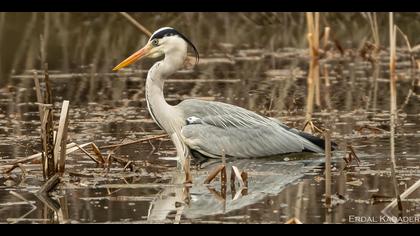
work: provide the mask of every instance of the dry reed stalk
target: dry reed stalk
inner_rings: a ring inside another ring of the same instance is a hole
[[[113,160],[114,160],[120,164],[125,168],[123,169],[130,168],[131,171],[134,171],[135,164],[134,162],[120,157],[112,156]]]
[[[311,60],[308,74],[307,81],[307,99],[306,106],[307,104],[306,110],[306,114],[305,118],[307,122],[312,120],[312,116],[314,103],[314,95],[315,91],[313,77],[314,60]],[[310,39],[313,37],[312,34],[308,34],[308,38],[310,45],[312,45],[313,39]]]
[[[320,60],[316,59],[313,64],[313,74],[312,74],[314,77],[313,82],[314,80],[314,87],[315,103],[317,106],[321,106],[320,86],[320,76],[319,61]]]
[[[313,38],[310,42],[312,42],[312,45],[310,45],[310,51],[311,57],[316,57],[318,56],[319,42],[319,14],[317,11],[315,14],[311,12],[307,12],[306,14],[307,20],[308,30],[308,34],[310,34],[314,37]]]
[[[212,194],[212,197],[213,195],[216,199],[217,200],[221,203],[226,203],[226,195],[222,195],[222,193],[217,192],[214,188],[207,186],[208,191]]]
[[[43,98],[40,86],[39,77],[38,79],[37,73],[38,72],[34,71],[33,76],[33,81],[34,79],[36,93],[37,101],[40,104],[44,104]],[[40,118],[41,123],[42,123],[43,113],[43,108],[40,106],[38,106],[39,110]]]
[[[405,191],[401,194],[400,198],[403,199],[407,198],[408,196],[420,187],[420,181],[419,179],[416,183],[411,186]],[[389,211],[397,205],[397,199],[394,199],[391,203],[386,206],[381,212],[384,214],[388,213]]]
[[[220,192],[224,199],[226,199],[227,185],[227,173],[226,160],[225,151],[226,150],[222,149],[222,165],[223,167],[220,172],[221,174],[221,188]],[[227,205],[224,205],[224,209],[226,206]]]
[[[64,174],[65,162],[65,148],[67,141],[67,133],[69,121],[68,122],[69,106],[69,101],[65,100],[64,99],[62,106],[59,123],[58,131],[56,137],[54,148],[55,168],[58,171],[62,174],[63,172]]]
[[[212,182],[210,181],[213,181],[216,176],[225,168],[225,166],[221,164],[222,165],[219,165],[211,171],[210,172],[208,175],[209,176],[205,179],[204,184],[208,184]]]
[[[328,45],[330,33],[330,27],[325,27],[324,30],[325,30],[324,33],[324,37],[323,46],[324,50],[326,50]]]
[[[16,165],[20,163],[24,163],[35,160],[36,159],[41,157],[42,155],[42,153],[38,153],[27,157],[16,160],[13,161],[4,165],[0,165],[0,167],[12,165]],[[75,143],[71,143],[66,146],[66,149],[69,149],[75,147],[76,145]],[[66,153],[69,154],[69,152]]]
[[[331,159],[331,137],[329,129],[324,131],[325,147],[325,190],[325,203],[328,208],[331,208]]]
[[[319,49],[319,12],[314,13],[308,12],[306,14],[308,29],[307,39],[309,44],[310,54],[311,59],[310,64],[307,81],[307,85],[308,89],[307,94],[306,121],[311,121],[312,117],[314,103],[314,99],[317,106],[320,106],[320,93],[319,70],[319,63],[318,59]]]
[[[398,204],[398,208],[402,213],[402,206],[401,199],[399,193],[398,186],[396,178],[396,169],[395,146],[395,124],[397,108],[396,107],[397,92],[396,87],[397,76],[396,71],[396,27],[393,22],[393,13],[389,13],[390,45],[390,97],[391,95],[390,102],[390,135],[391,133],[390,141],[391,151],[390,149],[391,161],[391,173],[393,182],[394,190]]]
[[[49,178],[55,174],[54,151],[54,134],[53,115],[53,111],[51,107],[44,117],[43,119],[44,127],[44,134],[43,149],[45,157],[45,162],[42,163],[47,165],[43,168],[46,172],[46,177]],[[48,68],[48,63],[44,63],[44,77],[46,90],[44,95],[45,95],[44,103],[51,105],[53,105],[51,88],[50,86]]]
[[[324,100],[326,105],[329,111],[330,110],[332,109],[330,93],[330,81],[329,77],[328,68],[326,64],[324,64],[323,67],[323,73],[325,84],[325,89]]]
[[[403,103],[399,109],[396,111],[398,112],[403,110],[408,103],[411,97],[414,93],[416,85],[416,81],[420,81],[418,77],[416,76],[416,72],[419,67],[414,55],[413,52],[411,45],[406,34],[405,35],[399,27],[396,27],[399,33],[401,34],[405,41],[410,54],[412,66],[411,69],[411,78],[412,82],[411,87],[405,98]]]
[[[96,163],[99,164],[104,164],[100,161],[102,160],[99,160],[93,156],[87,151],[82,147],[79,146],[79,145],[75,145],[84,153],[91,159]]]
[[[43,63],[47,62],[48,50],[47,51],[49,37],[50,27],[50,14],[49,12],[45,12],[44,15],[44,23],[43,34],[43,38],[41,46],[42,47],[41,50],[42,54],[41,55],[41,59]]]
[[[315,12],[315,18],[314,22],[315,26],[314,24],[315,32],[314,30],[315,36],[314,34],[315,38],[315,46],[314,44],[316,51],[316,55],[318,55],[319,45],[319,20],[320,14],[319,12]]]
[[[104,166],[106,169],[106,174],[108,173],[112,164],[112,155],[114,154],[114,150],[116,149],[109,151],[107,157],[106,156]]]
[[[89,143],[83,143],[85,144],[78,145],[74,143],[71,143],[67,145],[66,155],[67,154],[69,154],[79,149],[79,147],[83,147],[82,148],[91,144],[91,142],[87,142]]]
[[[91,146],[94,152],[99,159],[100,159],[101,163],[105,163],[104,157],[103,156],[99,149],[95,143],[92,143]]]
[[[9,168],[2,172],[8,174],[14,170],[15,169],[19,167],[21,169],[23,178],[25,175],[26,177],[27,172],[23,165],[20,163],[13,165],[3,165],[0,167],[5,168]]]
[[[414,57],[411,45],[408,38],[406,34],[404,34],[402,30],[397,26],[396,25],[396,29],[401,35],[404,39],[406,43],[408,50],[409,51],[412,65],[412,68],[417,68],[415,57]],[[395,36],[396,38],[396,35]]]
[[[40,190],[36,193],[40,195],[44,194],[47,194],[54,189],[55,186],[60,182],[60,178],[58,174],[55,174],[49,178],[40,189]]]
[[[57,213],[58,220],[60,224],[65,224],[69,222],[69,215],[67,199],[67,198],[63,196],[59,198],[60,209],[59,210]]]
[[[343,168],[345,169],[347,168],[352,164],[353,160],[356,160],[357,166],[360,166],[361,161],[360,160],[356,154],[352,146],[353,145],[348,144],[346,148],[346,153],[344,154],[348,156],[343,157],[343,159],[346,163],[345,167]]]
[[[247,195],[248,193],[248,173],[244,171],[241,172],[241,177],[244,183],[244,187],[243,187],[241,192],[243,196]]]
[[[314,58],[313,56],[313,60],[316,60],[314,66],[314,72],[313,77],[314,75],[315,89],[315,103],[318,107],[319,106],[321,105],[320,92],[319,63],[318,57],[319,53],[319,38],[320,34],[319,27],[319,16],[320,16],[319,12],[315,12],[315,19],[314,24],[315,22],[314,42],[315,51],[316,53]]]
[[[43,149],[41,153],[42,157],[42,161],[41,162],[42,166],[43,174],[44,179],[48,179],[48,161],[45,150],[47,150],[48,143],[47,140],[47,125],[46,125],[49,114],[51,111],[51,109],[47,109],[49,108],[46,109],[45,108],[43,113],[44,115],[41,120],[41,133],[42,149]]]
[[[368,12],[367,14],[368,20],[371,30],[374,41],[375,47],[375,51],[374,49],[375,55],[375,62],[377,59],[377,55],[379,51],[380,47],[380,43],[379,32],[377,22],[377,17],[375,11],[374,13]]]
[[[161,134],[163,135],[158,135],[146,138],[145,138],[138,140],[126,143],[117,144],[101,146],[100,149],[108,149],[113,148],[120,147],[124,146],[138,143],[152,140],[167,137],[168,135],[166,134]]]
[[[372,109],[376,111],[378,86],[377,79],[378,79],[380,66],[378,64],[379,55],[380,47],[380,43],[379,32],[377,22],[377,18],[376,13],[367,12],[366,14],[368,18],[368,22],[370,27],[374,43],[374,48],[371,62],[373,67],[373,80],[374,88],[370,90],[370,91],[367,102],[366,103],[366,109],[368,109],[370,105],[371,100],[373,100]],[[371,99],[372,95],[374,97]]]
[[[222,188],[226,185],[227,181],[226,161],[225,152],[226,151],[222,150],[222,164],[224,167],[221,171],[221,180]]]
[[[131,23],[136,27],[142,32],[145,33],[149,38],[152,34],[149,30],[132,17],[127,13],[125,12],[121,12],[119,13],[123,16]]]
[[[248,187],[248,173],[244,171],[242,171],[240,177],[241,175],[242,181],[243,179],[244,185],[247,189]]]
[[[183,169],[185,173],[185,183],[192,183],[192,179],[191,168],[190,164],[191,162],[189,153],[185,158],[184,165],[183,164]],[[223,174],[223,171],[222,172]]]

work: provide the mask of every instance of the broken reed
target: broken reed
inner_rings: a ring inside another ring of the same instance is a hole
[[[396,87],[397,76],[396,71],[396,27],[393,22],[393,13],[389,13],[389,23],[390,45],[390,134],[391,132],[390,141],[390,147],[391,167],[391,171],[394,190],[398,203],[398,207],[401,213],[402,211],[402,205],[399,193],[396,177],[396,171],[395,148],[395,122],[397,113],[396,104],[396,99],[397,94]]]
[[[37,98],[37,102],[39,107],[41,126],[41,134],[42,150],[41,154],[42,160],[42,170],[44,179],[49,179],[57,173],[64,174],[67,137],[68,123],[69,101],[63,101],[58,129],[58,131],[55,135],[54,129],[53,116],[53,102],[48,70],[48,64],[44,62],[44,74],[45,92],[43,97],[41,92],[40,83],[36,73],[34,73],[34,80]],[[46,52],[41,51],[41,57],[44,58]]]
[[[41,119],[41,136],[43,147],[43,155],[42,159],[43,169],[43,174],[45,179],[49,178],[55,174],[54,155],[54,134],[53,113],[52,106],[53,106],[51,89],[49,79],[48,67],[48,63],[44,63],[44,73],[45,91],[43,104],[44,109],[43,116]]]
[[[62,106],[60,117],[58,130],[55,141],[54,146],[54,166],[55,170],[62,174],[64,173],[65,165],[66,146],[67,142],[67,135],[69,120],[68,121],[69,109],[69,102],[70,101],[64,100]]]

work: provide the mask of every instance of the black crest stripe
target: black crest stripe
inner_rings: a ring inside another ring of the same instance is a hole
[[[185,36],[179,32],[172,28],[166,28],[156,33],[151,36],[151,40],[156,39],[160,39],[164,37],[169,36],[177,35],[182,38],[193,48],[196,58],[196,63],[198,63],[199,59],[199,55],[198,51],[192,42]]]

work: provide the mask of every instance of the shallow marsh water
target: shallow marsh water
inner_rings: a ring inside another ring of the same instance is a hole
[[[380,211],[392,200],[393,192],[390,175],[389,149],[389,93],[387,53],[382,50],[379,77],[374,81],[372,64],[350,54],[342,56],[332,49],[331,55],[320,62],[327,65],[331,87],[326,89],[321,72],[322,90],[321,107],[316,109],[313,116],[315,123],[332,130],[333,140],[341,146],[333,155],[333,178],[334,208],[329,212],[324,206],[323,155],[289,155],[273,158],[228,161],[228,166],[233,165],[249,173],[248,190],[231,187],[229,181],[226,190],[221,189],[219,179],[208,185],[202,184],[208,172],[215,164],[193,171],[194,181],[190,187],[178,184],[174,161],[168,159],[175,156],[175,150],[170,140],[165,138],[123,147],[117,150],[115,155],[131,160],[136,164],[133,172],[115,162],[108,171],[92,162],[86,155],[78,151],[68,155],[63,182],[51,196],[61,209],[55,212],[34,194],[43,182],[39,163],[25,164],[26,174],[18,168],[8,174],[0,175],[0,223],[226,223],[283,223],[294,216],[304,223],[352,223],[353,216],[381,216]],[[237,48],[227,55],[223,50],[206,54],[195,69],[186,69],[172,76],[165,84],[166,100],[173,105],[186,98],[198,98],[226,102],[277,118],[292,127],[302,128],[305,119],[306,81],[309,60],[307,50],[294,48],[281,48],[277,50]],[[163,134],[148,114],[144,94],[144,86],[147,70],[130,68],[119,73],[96,73],[88,67],[76,73],[65,73],[50,70],[55,104],[58,112],[63,100],[70,100],[69,140],[78,144],[93,142],[100,146],[140,139],[146,136]],[[9,76],[0,93],[0,166],[15,158],[24,157],[40,151],[39,116],[31,72]],[[420,114],[418,95],[413,95],[399,115],[396,139],[397,173],[398,185],[401,193],[420,178]],[[411,71],[406,52],[402,49],[400,58],[406,60],[399,63],[398,103],[402,104],[411,86]],[[420,217],[419,189],[404,202],[404,216]],[[361,161],[360,166],[354,165],[344,170],[345,144],[352,144]],[[146,61],[138,67],[147,68],[152,62]],[[105,156],[109,149],[101,149]]]

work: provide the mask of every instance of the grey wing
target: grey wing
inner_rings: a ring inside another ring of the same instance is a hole
[[[195,116],[201,121],[184,126],[181,131],[182,138],[189,147],[209,157],[220,157],[223,153],[228,156],[247,158],[252,157],[259,157],[275,155],[286,153],[300,152],[306,149],[317,152],[322,151],[319,147],[285,128],[287,126],[281,125],[277,122],[240,107],[218,102],[211,102],[192,99],[186,100],[177,106],[183,111],[185,118]]]

